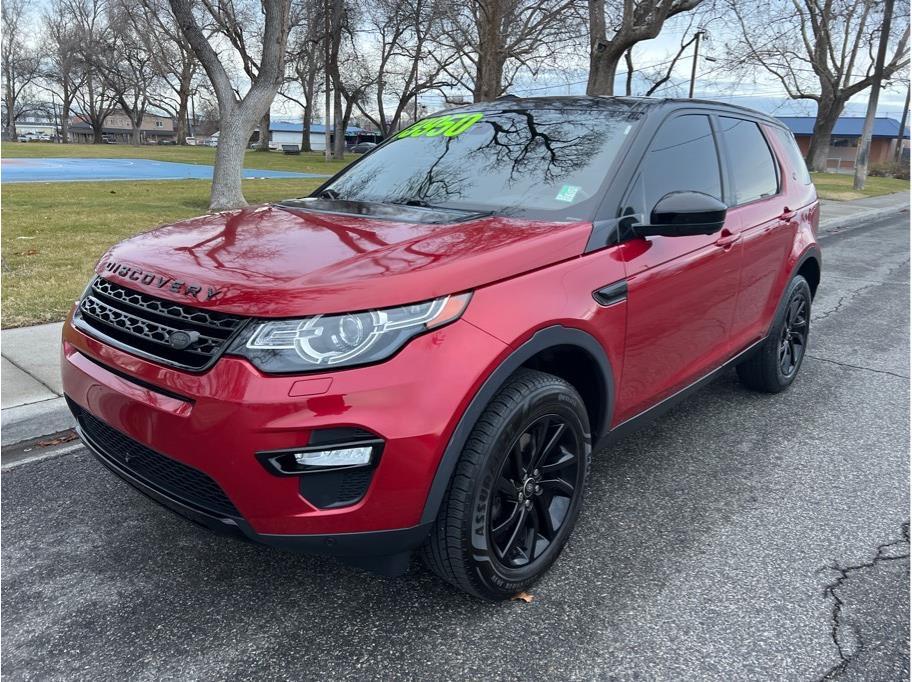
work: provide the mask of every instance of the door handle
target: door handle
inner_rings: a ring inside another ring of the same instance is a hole
[[[791,210],[787,207],[785,207],[783,213],[777,218],[782,221],[786,221],[786,222],[791,220],[796,216],[797,212]]]
[[[717,246],[728,249],[742,238],[740,233],[724,233],[713,243]]]

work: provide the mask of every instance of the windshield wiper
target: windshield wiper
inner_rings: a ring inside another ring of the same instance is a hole
[[[404,199],[406,200],[387,202],[393,204],[398,205],[415,206],[425,208],[446,208],[444,207],[431,205],[431,204],[423,199],[417,198]]]

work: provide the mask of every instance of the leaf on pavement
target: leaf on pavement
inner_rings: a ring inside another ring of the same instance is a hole
[[[511,601],[521,601],[525,603],[530,603],[534,600],[534,596],[524,591],[516,594],[511,597]]]
[[[36,445],[40,447],[47,447],[66,443],[75,440],[77,437],[75,433],[71,432],[58,437],[40,441]]]

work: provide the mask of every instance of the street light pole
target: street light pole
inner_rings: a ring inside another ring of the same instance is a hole
[[[896,141],[896,147],[894,153],[894,163],[899,164],[902,158],[903,145],[905,134],[905,130],[908,117],[908,113],[910,105],[910,94],[912,94],[912,83],[907,88],[907,94],[902,114]]]
[[[856,191],[864,190],[865,185],[873,127],[881,86],[885,59],[888,43],[894,0],[884,0],[884,15],[877,55],[875,63],[873,80],[861,139],[859,143],[854,172],[854,181],[853,186]]]
[[[700,41],[703,31],[698,31],[695,35],[695,43],[691,77],[690,81],[688,98],[693,98],[694,94],[695,83]]]

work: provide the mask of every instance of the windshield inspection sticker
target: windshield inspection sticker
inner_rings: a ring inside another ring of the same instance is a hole
[[[483,113],[468,113],[464,114],[449,115],[424,119],[400,132],[396,135],[396,139],[412,137],[435,137],[440,136],[453,137],[466,131],[483,118]]]
[[[569,185],[563,185],[561,189],[555,197],[555,200],[569,203],[573,201],[577,193],[581,189],[579,186]]]

